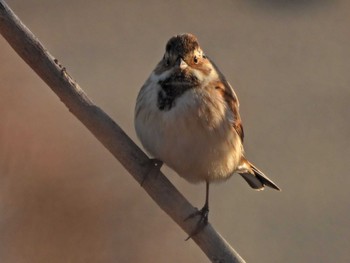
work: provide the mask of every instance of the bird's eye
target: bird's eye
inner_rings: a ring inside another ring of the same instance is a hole
[[[170,64],[170,61],[168,57],[167,59],[164,59],[166,67],[167,66],[171,65]]]
[[[198,62],[198,58],[195,56],[193,60],[196,65]]]
[[[168,66],[170,65],[170,59],[169,58],[164,56],[163,59],[165,65]]]
[[[203,59],[206,59],[208,57],[204,54],[202,55]]]

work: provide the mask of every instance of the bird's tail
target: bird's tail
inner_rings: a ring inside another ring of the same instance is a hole
[[[258,169],[256,167],[243,157],[237,171],[246,181],[251,187],[257,190],[263,190],[265,185],[266,186],[267,186],[280,191],[281,189],[271,180],[262,172]]]

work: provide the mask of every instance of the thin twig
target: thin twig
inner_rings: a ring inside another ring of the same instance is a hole
[[[145,175],[149,174],[142,186],[155,202],[188,234],[192,233],[196,226],[196,219],[183,221],[187,216],[196,210],[169,181],[158,169],[152,169],[152,163],[146,155],[126,134],[107,114],[93,103],[79,86],[59,63],[43,46],[39,41],[11,10],[3,0],[0,0],[0,32],[12,47],[21,57],[47,84],[67,107],[71,113],[75,115],[92,133],[119,161],[140,184]],[[208,257],[213,262],[230,262],[240,263],[245,262],[238,254],[214,229],[209,223],[203,230],[192,238]]]

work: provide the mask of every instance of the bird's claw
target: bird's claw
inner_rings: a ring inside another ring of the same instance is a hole
[[[203,230],[208,223],[208,218],[209,210],[207,206],[205,206],[200,210],[198,210],[191,214],[187,217],[186,216],[185,221],[199,215],[200,217],[200,218],[197,223],[196,226],[195,230],[184,240],[186,241],[188,240]]]

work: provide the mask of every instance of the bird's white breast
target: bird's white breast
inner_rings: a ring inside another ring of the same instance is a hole
[[[194,182],[202,181],[206,180],[211,181],[215,180],[226,179],[234,172],[238,165],[243,151],[241,141],[238,135],[234,130],[232,126],[232,122],[234,118],[232,111],[226,104],[219,92],[206,88],[197,88],[189,89],[176,100],[174,105],[169,111],[162,111],[157,108],[157,97],[161,87],[155,82],[149,80],[139,94],[136,108],[135,119],[135,126],[137,134],[146,150],[156,158],[163,161],[180,175],[189,181]]]

